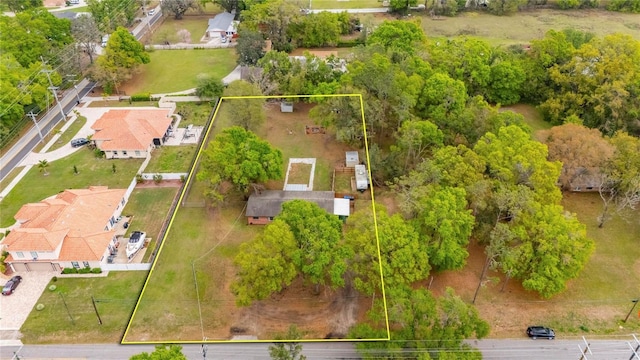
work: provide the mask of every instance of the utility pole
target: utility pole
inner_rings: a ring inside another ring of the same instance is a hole
[[[61,104],[60,103],[57,95],[57,91],[58,87],[55,87],[52,82],[50,75],[53,71],[54,70],[50,70],[44,69],[41,71],[44,72],[47,76],[50,85],[47,89],[51,90],[54,96],[56,102],[58,106],[63,119],[66,123],[66,116],[63,109]],[[44,59],[41,57],[44,66]]]
[[[27,114],[26,115],[30,117],[34,123],[40,137],[40,141],[43,142],[44,142],[43,136],[41,130],[37,121],[36,120],[36,114],[33,113],[33,111],[31,111]]]
[[[626,323],[631,314],[635,308],[639,301],[639,299],[634,299],[633,301],[632,299],[633,305],[629,312],[623,321],[623,323]]]
[[[206,360],[207,351],[208,349],[208,345],[205,343],[203,343],[201,347],[202,354],[204,359]],[[205,336],[204,341],[207,341],[207,339]]]
[[[91,299],[94,310],[98,319],[99,326],[100,325],[104,324],[103,323],[102,321],[96,305],[96,302],[93,296],[91,296]]]
[[[585,337],[583,336],[582,338],[583,340],[586,345],[585,349],[583,351],[580,345],[578,345],[579,348],[582,352],[581,358],[578,360],[587,360],[586,353],[587,355],[587,351],[591,356],[592,354],[592,353],[590,349],[590,345],[587,341]]]

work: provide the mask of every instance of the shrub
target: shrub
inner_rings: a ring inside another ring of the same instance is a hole
[[[91,272],[91,268],[89,267],[85,267],[78,270],[79,275],[80,274],[89,274]]]
[[[640,13],[640,0],[611,0],[607,6],[606,9],[610,11],[614,11],[634,13]]]
[[[143,178],[142,174],[138,173],[138,175],[137,173],[135,177],[136,179],[136,183],[140,184],[141,183],[142,183],[144,179]]]
[[[101,268],[93,268],[89,271],[94,274],[98,274],[102,273],[102,272]]]
[[[153,175],[153,179],[154,183],[158,184],[163,180],[163,176],[161,174],[157,173]]]
[[[51,291],[55,291],[57,288],[57,286],[55,285],[51,285],[47,288]]]
[[[580,5],[580,0],[559,0],[558,2],[558,6],[562,9],[564,10],[578,8]]]
[[[139,101],[151,101],[151,94],[149,93],[137,93],[139,94],[135,94],[131,95],[130,99],[134,102]]]
[[[74,274],[78,273],[78,270],[76,268],[70,267],[72,268],[65,268],[62,270],[62,274]]]
[[[52,282],[57,282],[58,279],[57,276],[53,276],[52,278]]]
[[[103,158],[105,156],[105,152],[97,148],[95,149],[94,150],[94,156],[97,158]]]
[[[39,311],[43,310],[45,307],[45,305],[41,303],[40,303],[36,305],[36,310]]]

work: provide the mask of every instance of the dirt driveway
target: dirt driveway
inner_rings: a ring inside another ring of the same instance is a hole
[[[26,273],[17,273],[12,275],[21,275],[23,280],[12,295],[0,297],[0,334],[8,333],[11,330],[18,330],[22,325],[37,302],[40,296],[45,289],[50,280],[57,273],[51,272],[30,272]],[[10,277],[2,276],[1,283],[4,284]]]

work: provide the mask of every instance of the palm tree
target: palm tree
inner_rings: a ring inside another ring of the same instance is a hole
[[[40,160],[38,164],[38,167],[41,173],[42,171],[45,176],[49,174],[48,173],[46,170],[46,169],[49,165],[48,161],[46,159]]]
[[[86,137],[86,138],[89,142],[88,148],[93,149],[95,148],[95,143],[92,139],[94,135],[95,134],[91,134],[87,136]]]

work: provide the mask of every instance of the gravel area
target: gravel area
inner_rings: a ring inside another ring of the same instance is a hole
[[[0,331],[11,330],[18,330],[25,321],[52,277],[57,274],[54,272],[29,272],[27,273],[16,273],[11,276],[19,275],[23,278],[20,284],[12,295],[0,297]],[[2,285],[12,277],[3,275],[0,280]]]

